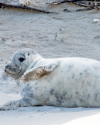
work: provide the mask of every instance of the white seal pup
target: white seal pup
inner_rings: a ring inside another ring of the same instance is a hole
[[[91,59],[83,58],[76,58],[78,57],[72,58],[66,58],[50,59],[46,59],[41,56],[35,51],[29,48],[27,48],[19,51],[15,53],[12,57],[10,61],[5,67],[5,73],[9,75],[13,78],[14,78],[17,84],[20,93],[22,97],[22,99],[17,101],[11,101],[0,107],[0,110],[4,110],[15,109],[18,107],[30,106],[41,105],[50,105],[54,106],[71,107],[100,107],[100,62]]]

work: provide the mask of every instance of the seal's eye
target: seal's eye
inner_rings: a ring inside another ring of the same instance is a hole
[[[23,58],[19,58],[19,61],[22,62],[26,59]]]

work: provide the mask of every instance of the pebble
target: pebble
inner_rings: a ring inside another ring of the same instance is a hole
[[[0,61],[3,61],[3,59],[0,59]]]
[[[6,38],[0,38],[0,41],[6,41]]]
[[[98,23],[100,20],[98,19],[94,19],[93,21],[94,23]]]
[[[3,41],[6,41],[6,38],[2,38]]]

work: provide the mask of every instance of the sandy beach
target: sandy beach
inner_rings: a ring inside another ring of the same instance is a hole
[[[58,12],[51,14],[46,14],[35,12],[31,12],[26,10],[14,9],[0,9],[0,105],[1,105],[11,100],[16,100],[21,98],[18,92],[16,84],[13,80],[3,81],[2,78],[2,73],[5,65],[9,60],[15,51],[17,51],[20,49],[28,47],[28,48],[32,48],[42,55],[42,56],[46,58],[71,57],[82,57],[94,59],[100,61],[100,22],[96,23],[93,22],[94,19],[100,19],[100,10],[96,10],[84,11],[77,12],[74,10],[78,9],[83,8],[72,4],[73,3],[66,3],[58,5],[46,6],[47,0],[42,1],[38,0],[33,0],[31,6],[39,9],[43,9],[47,8],[47,11],[54,12]],[[3,125],[21,125],[19,124],[28,125],[63,125],[88,124],[95,125],[93,124],[100,125],[100,108],[81,108],[83,107],[75,108],[67,108],[47,106],[42,106],[40,107],[33,107],[19,108],[18,110],[6,111],[0,111],[0,124]],[[4,0],[5,3],[14,4],[19,4],[18,0]],[[62,11],[65,9],[71,10],[72,12]]]

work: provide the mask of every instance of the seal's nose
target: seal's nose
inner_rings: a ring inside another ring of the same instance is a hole
[[[5,69],[8,69],[9,67],[9,65],[7,65],[6,64]]]

